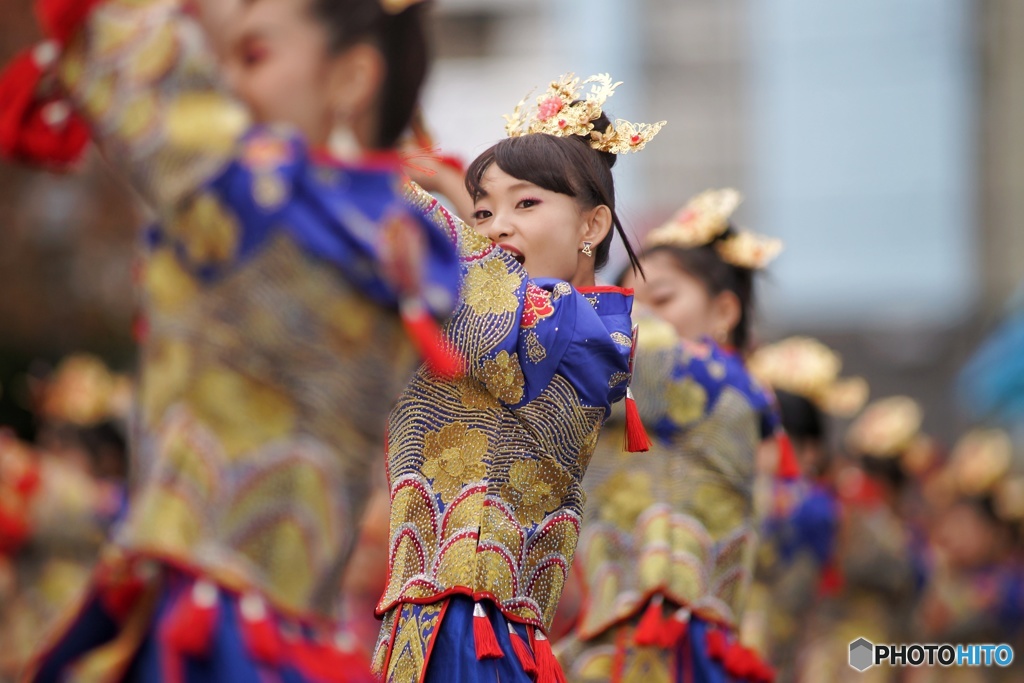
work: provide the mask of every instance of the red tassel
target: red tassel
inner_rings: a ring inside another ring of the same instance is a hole
[[[742,668],[743,649],[738,642],[732,642],[726,648],[722,660],[723,667],[732,677],[742,677]]]
[[[29,498],[37,492],[41,484],[41,477],[37,466],[31,465],[25,471],[17,480],[15,486],[15,490],[24,498]]]
[[[244,642],[255,660],[272,666],[281,663],[283,656],[283,648],[276,624],[268,612],[265,604],[259,596],[253,595],[245,595],[238,606],[241,614],[241,624]]]
[[[683,607],[675,612],[671,618],[664,621],[663,626],[663,635],[661,644],[663,648],[670,649],[685,638],[688,632],[690,616],[690,611]]]
[[[726,639],[724,633],[718,629],[709,629],[705,634],[705,638],[708,654],[710,658],[719,661],[723,661],[726,653],[727,647]]]
[[[759,683],[775,683],[776,677],[776,671],[766,662],[762,660],[759,663],[754,679]]]
[[[10,159],[60,170],[67,168],[81,159],[89,140],[89,131],[84,119],[54,92],[44,92],[44,76],[56,58],[59,50],[57,44],[51,41],[22,52],[11,61],[0,76],[0,154]]]
[[[536,679],[538,672],[536,661],[528,646],[518,634],[511,623],[508,624],[509,635],[514,653],[515,653],[525,673],[532,678]]]
[[[791,441],[786,433],[780,433],[776,439],[779,453],[777,473],[778,477],[791,480],[799,478],[801,474]]]
[[[105,610],[117,620],[123,622],[129,615],[143,593],[145,588],[145,583],[139,578],[135,576],[130,576],[103,586],[100,595],[101,602]]]
[[[482,604],[478,602],[474,604],[473,628],[476,656],[478,660],[503,658],[504,654],[500,648],[495,634],[485,610]]]
[[[289,644],[288,649],[292,662],[306,677],[327,683],[345,683],[361,680],[360,673],[370,671],[370,662],[353,653],[344,653],[329,645],[304,641]]]
[[[10,511],[0,508],[0,555],[9,555],[20,549],[30,536],[31,528],[25,516],[17,511]]]
[[[457,380],[465,374],[465,360],[451,345],[445,337],[438,323],[420,303],[413,301],[402,301],[401,314],[406,332],[418,352],[430,368],[433,373],[447,380]]]
[[[737,677],[749,680],[752,680],[758,671],[759,661],[754,651],[748,648],[737,645],[736,665]]]
[[[658,595],[651,599],[634,633],[634,643],[639,646],[658,646],[662,644],[664,636],[663,634],[662,597]]]
[[[542,631],[536,629],[534,639],[534,648],[537,670],[537,683],[567,683],[565,676],[553,652],[549,641]]]
[[[823,597],[828,597],[837,595],[842,589],[844,585],[844,578],[840,569],[834,560],[828,563],[825,567],[819,583],[819,595]]]
[[[218,592],[216,587],[207,581],[201,580],[194,583],[190,591],[183,593],[169,613],[162,627],[161,638],[168,648],[182,655],[193,657],[203,657],[209,652],[217,622]]]
[[[627,388],[627,395],[625,400],[626,408],[626,414],[625,435],[626,439],[625,450],[630,453],[646,452],[650,450],[651,443],[641,419],[631,388]]]
[[[35,8],[38,20],[48,35],[63,44],[68,42],[85,22],[93,8],[103,0],[37,0]]]

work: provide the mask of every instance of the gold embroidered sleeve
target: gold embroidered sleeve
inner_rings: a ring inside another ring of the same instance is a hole
[[[109,0],[96,8],[68,47],[59,64],[59,77],[81,113],[88,119],[105,158],[125,173],[139,192],[157,209],[172,206],[215,174],[228,161],[240,136],[248,126],[248,114],[239,104],[226,95],[220,85],[216,66],[196,22],[184,12],[179,2],[172,0]]]

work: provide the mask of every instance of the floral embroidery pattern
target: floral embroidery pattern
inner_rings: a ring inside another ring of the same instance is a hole
[[[611,334],[611,337],[614,342],[625,347],[630,348],[632,347],[632,338],[624,333],[616,331]]]
[[[666,391],[666,397],[668,405],[668,415],[673,422],[682,426],[689,425],[701,419],[704,413],[708,398],[706,390],[697,382],[690,378],[685,378],[669,387]]]
[[[554,312],[550,292],[532,283],[527,283],[525,304],[520,327],[527,329],[532,329],[542,320],[551,316]]]
[[[608,522],[623,530],[631,531],[639,515],[654,503],[650,473],[642,471],[627,471],[623,470],[608,478],[596,491],[600,503],[599,512],[602,521]]]
[[[547,358],[547,352],[534,329],[527,332],[525,339],[527,359],[534,364],[538,364]]]
[[[425,436],[423,474],[433,480],[433,487],[440,495],[443,502],[448,505],[454,500],[464,485],[478,481],[484,477],[486,469],[484,460],[488,447],[488,441],[485,433],[480,430],[470,429],[464,424],[456,422],[445,426],[440,431],[428,432]]]
[[[234,256],[239,242],[240,230],[237,220],[218,200],[213,194],[206,193],[197,197],[186,212],[181,215],[174,230],[182,241],[189,258],[196,263],[225,262]]]
[[[478,315],[511,313],[518,308],[517,292],[522,280],[521,274],[508,271],[504,262],[495,258],[485,262],[476,264],[469,268],[464,283],[464,301]]]
[[[503,350],[492,360],[485,361],[480,371],[480,376],[488,391],[504,403],[515,405],[523,399],[525,379],[519,363],[518,354],[510,354]]]
[[[547,460],[530,459],[518,461],[512,465],[509,471],[509,480],[502,490],[502,498],[508,502],[522,524],[532,525],[541,522],[546,514],[559,508],[572,478],[554,462]]]

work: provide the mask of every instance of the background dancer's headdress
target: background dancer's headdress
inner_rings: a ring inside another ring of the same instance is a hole
[[[761,347],[748,358],[748,368],[755,378],[777,390],[784,391],[804,398],[825,412],[838,417],[851,417],[861,409],[867,400],[869,389],[866,380],[860,377],[839,378],[843,362],[839,355],[816,339],[805,337],[792,337],[781,341]]]
[[[380,0],[380,3],[383,9],[388,13],[394,15],[399,14],[412,6],[427,1],[425,0]]]
[[[602,131],[595,130],[594,122],[602,116],[604,104],[622,82],[612,82],[610,74],[597,74],[582,81],[571,72],[551,82],[547,90],[536,99],[536,105],[532,108],[526,107],[529,95],[519,102],[511,115],[506,115],[506,131],[509,137],[519,137],[531,134],[547,134],[563,137],[589,135],[591,146],[596,150],[618,155],[642,150],[667,122],[665,121],[652,124],[639,123],[617,120]],[[593,84],[589,92],[584,95],[581,85]]]
[[[712,244],[725,262],[738,267],[753,270],[763,269],[776,258],[783,248],[781,240],[734,228],[732,234],[728,233],[731,223],[731,217],[742,201],[742,197],[737,190],[730,188],[715,190],[708,190],[692,198],[671,220],[648,234],[645,245],[649,248],[659,246],[673,246],[688,249]]]
[[[882,459],[900,457],[913,446],[920,434],[923,420],[923,411],[917,402],[907,396],[894,396],[872,403],[850,427],[846,436],[846,446],[855,454]]]

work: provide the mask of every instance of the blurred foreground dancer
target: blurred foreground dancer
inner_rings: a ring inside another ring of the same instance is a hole
[[[535,110],[516,109],[507,128],[510,137],[487,150],[470,165],[466,182],[474,201],[474,230],[448,214],[433,198],[414,187],[424,212],[447,228],[458,243],[464,266],[462,300],[446,331],[469,362],[468,376],[459,382],[444,381],[428,370],[420,371],[400,400],[389,423],[388,469],[392,496],[390,578],[377,612],[385,618],[374,666],[388,681],[546,683],[564,680],[546,637],[576,547],[583,504],[581,481],[611,404],[624,398],[629,377],[632,291],[595,286],[595,271],[605,264],[616,231],[632,254],[617,217],[611,168],[619,154],[642,149],[661,127],[609,121],[601,108],[616,86],[606,74],[583,82],[570,75],[552,83]]]
[[[243,5],[229,73],[240,102],[226,95],[210,52],[191,14],[173,0],[44,1],[37,7],[50,41],[19,58],[4,76],[3,120],[21,130],[0,129],[0,147],[16,158],[65,166],[76,158],[91,130],[103,154],[156,210],[161,223],[146,232],[143,277],[147,322],[141,361],[138,456],[147,466],[128,517],[107,551],[84,603],[41,655],[31,680],[241,681],[268,678],[295,681],[364,680],[369,667],[336,646],[337,597],[368,492],[369,473],[380,455],[385,416],[417,362],[410,337],[441,375],[458,371],[459,360],[445,353],[434,317],[448,314],[458,293],[458,260],[448,237],[409,208],[401,196],[397,156],[391,150],[413,113],[426,65],[421,5],[373,0],[261,0]]]
[[[757,452],[762,441],[776,436],[778,421],[771,399],[747,373],[740,354],[747,348],[753,311],[753,277],[782,247],[777,242],[735,229],[729,220],[740,200],[736,190],[709,191],[695,198],[670,222],[649,235],[643,264],[648,280],[637,284],[637,299],[662,320],[642,321],[632,389],[646,428],[657,437],[650,453],[638,457],[622,452],[622,424],[602,435],[587,477],[588,503],[575,574],[583,579],[585,600],[573,634],[559,649],[574,682],[769,680],[771,672],[754,652],[740,645],[736,631],[746,598],[757,534],[753,502]]]

